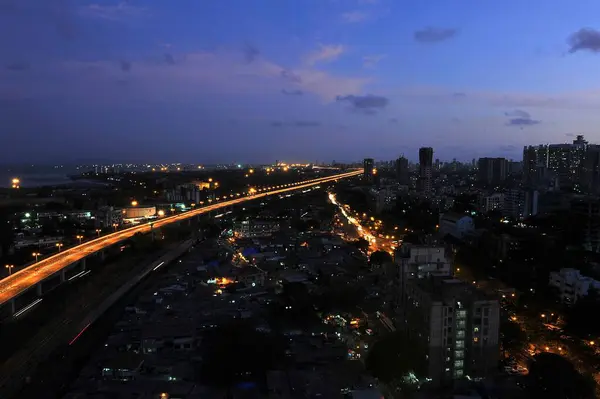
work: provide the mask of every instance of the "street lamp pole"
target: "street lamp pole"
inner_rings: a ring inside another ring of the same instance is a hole
[[[97,229],[95,230],[99,238],[101,231],[101,229]]]
[[[4,266],[8,269],[9,275],[9,277],[12,273],[12,269],[14,268],[14,265],[8,264]]]
[[[33,254],[32,254],[35,258],[36,263],[38,260],[38,256],[39,256],[42,254],[38,252],[33,252]]]
[[[58,252],[60,252],[62,247],[64,244],[60,243],[56,243],[56,245],[58,248]]]
[[[79,240],[79,244],[83,243],[82,242],[83,237],[82,235],[78,235],[75,237]]]

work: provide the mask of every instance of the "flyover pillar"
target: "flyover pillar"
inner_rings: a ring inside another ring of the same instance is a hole
[[[60,275],[60,279],[61,283],[64,283],[66,280],[66,270],[64,267],[62,270],[61,268]]]
[[[84,258],[86,257],[82,258],[80,262],[81,264],[81,268],[82,270],[86,270],[86,258]]]
[[[9,301],[10,310],[10,314],[13,315],[16,313],[16,302],[14,298]]]
[[[36,285],[36,293],[38,297],[41,297],[43,292],[42,289],[42,284],[41,282]]]

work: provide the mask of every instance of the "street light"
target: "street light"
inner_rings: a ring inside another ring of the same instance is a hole
[[[12,273],[12,269],[14,268],[14,265],[8,264],[4,266],[8,269],[9,275],[13,274]]]
[[[20,187],[20,179],[18,178],[14,178],[11,180],[12,188],[15,189],[21,188]]]
[[[118,224],[117,223],[113,223],[112,225],[114,229],[114,231],[116,231],[118,226]]]
[[[82,239],[85,238],[81,235],[77,235],[76,237],[79,241],[79,245],[80,244],[82,243]]]
[[[131,206],[135,206],[134,207],[138,205],[138,201],[134,200],[131,202]]]
[[[42,254],[38,252],[33,252],[32,255],[32,256],[36,257],[35,258],[36,263],[38,261],[38,257]]]
[[[64,244],[60,243],[56,243],[56,247],[58,247],[58,252],[60,252],[62,247]]]
[[[97,229],[95,230],[99,238],[101,231],[101,229]]]
[[[158,212],[158,216],[161,217],[165,216],[165,214],[164,210],[159,210]]]

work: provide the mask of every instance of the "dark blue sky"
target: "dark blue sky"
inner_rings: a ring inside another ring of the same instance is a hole
[[[352,160],[364,157],[391,158],[403,153],[415,160],[419,146],[432,146],[441,159],[500,155],[519,159],[522,145],[571,140],[574,134],[585,134],[591,142],[600,142],[600,73],[599,1],[592,0],[508,0],[497,2],[474,0],[172,0],[134,1],[0,0],[0,155],[5,162],[68,162],[88,159],[201,162],[258,162],[275,160]]]

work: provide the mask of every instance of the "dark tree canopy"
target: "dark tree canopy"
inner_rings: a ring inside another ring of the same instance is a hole
[[[251,324],[242,322],[234,322],[219,327],[207,333],[203,341],[203,365],[201,369],[200,378],[203,382],[211,386],[228,387],[237,382],[249,377],[262,379],[267,371],[276,367],[284,360],[285,342],[281,337],[257,331]]]
[[[500,329],[501,339],[503,350],[515,350],[520,349],[524,347],[527,341],[527,337],[525,333],[517,323],[509,321],[501,322]]]
[[[366,367],[374,376],[382,381],[387,382],[400,379],[409,372],[413,372],[418,376],[422,375],[425,362],[425,358],[419,348],[419,344],[405,336],[404,334],[397,332],[385,336],[380,340],[376,342],[366,358]]]
[[[528,382],[527,387],[530,397],[534,398],[557,399],[589,399],[594,398],[595,383],[593,379],[583,376],[575,369],[574,365],[565,358],[559,355],[550,353],[541,353],[535,357],[529,369]]]
[[[382,251],[374,251],[370,256],[370,263],[373,265],[378,265],[380,266],[386,263],[392,262],[393,261],[392,257],[388,252]]]

